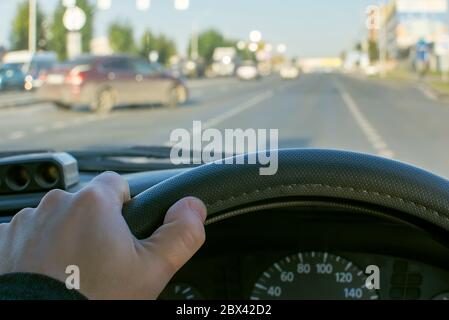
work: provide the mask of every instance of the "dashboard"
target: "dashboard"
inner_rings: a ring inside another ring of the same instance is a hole
[[[385,299],[402,300],[428,299],[449,300],[449,247],[446,234],[439,229],[432,229],[432,225],[410,223],[410,219],[401,219],[401,212],[390,213],[386,208],[340,202],[335,203],[335,199],[312,199],[302,198],[284,202],[290,205],[273,203],[269,205],[253,206],[251,210],[236,211],[212,217],[206,228],[207,238],[206,244],[175,276],[161,295],[160,300],[189,300],[202,299],[211,300],[320,299]],[[45,193],[18,194],[0,195],[0,222],[8,222],[13,214],[23,208],[37,206]],[[124,175],[130,185],[131,193],[133,197],[153,186],[188,170],[166,170]],[[80,173],[80,182],[67,190],[72,193],[78,191],[95,177],[96,173]]]
[[[421,299],[449,300],[449,250],[431,238],[424,232],[397,222],[389,221],[379,217],[365,216],[346,210],[337,214],[333,210],[311,207],[260,211],[221,221],[208,226],[206,245],[175,277],[159,299],[182,300],[208,299],[215,300],[229,299],[272,300],[317,299],[321,300],[360,299],[414,300]],[[367,279],[372,276],[371,291],[367,286]]]

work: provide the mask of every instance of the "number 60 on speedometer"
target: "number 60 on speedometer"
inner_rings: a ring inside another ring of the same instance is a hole
[[[251,296],[251,300],[274,300],[278,299],[285,300],[338,300],[342,299],[371,300],[379,298],[376,290],[371,290],[366,287],[366,281],[367,277],[362,270],[351,262],[341,257],[323,252],[306,252],[286,257],[280,261],[275,263],[264,272],[259,278],[254,286]]]

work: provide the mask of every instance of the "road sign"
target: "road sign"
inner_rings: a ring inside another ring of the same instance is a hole
[[[416,45],[416,57],[418,61],[426,62],[428,60],[429,56],[429,46],[427,42],[424,40],[422,39],[418,41]]]
[[[79,31],[85,26],[86,22],[86,15],[82,9],[78,7],[74,6],[76,7],[68,8],[65,12],[65,13],[63,17],[63,23],[65,27],[68,31],[75,32]]]

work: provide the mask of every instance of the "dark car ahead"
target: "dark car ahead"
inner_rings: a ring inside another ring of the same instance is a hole
[[[25,78],[25,74],[22,70],[22,65],[20,64],[10,63],[12,64],[5,64],[0,67],[0,91],[5,90],[20,90],[24,89]]]
[[[92,56],[81,56],[73,60],[68,61],[52,69],[41,77],[43,84],[38,93],[41,99],[54,102],[58,107],[72,107],[78,105],[88,105],[92,111],[103,113],[111,111],[115,106],[122,105],[155,104],[161,104],[172,107],[186,102],[188,98],[188,89],[181,79],[175,77],[154,66],[147,61],[136,57],[122,55],[102,56]]]

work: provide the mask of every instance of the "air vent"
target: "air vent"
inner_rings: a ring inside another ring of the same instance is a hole
[[[4,158],[0,159],[0,194],[28,193],[35,192],[44,192],[53,189],[59,189],[66,190],[79,182],[79,178],[78,165],[76,159],[69,154],[65,153],[43,153],[41,154],[34,154]]]

